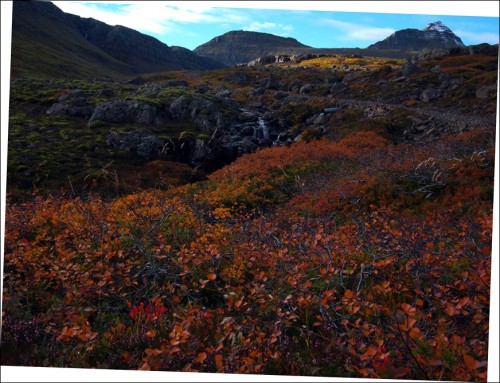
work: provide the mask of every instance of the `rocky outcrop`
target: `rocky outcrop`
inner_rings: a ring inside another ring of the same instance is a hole
[[[89,120],[88,124],[90,125],[95,121],[100,121],[114,123],[125,123],[143,125],[159,125],[165,123],[165,115],[161,113],[157,107],[146,103],[142,101],[130,100],[115,100],[110,102],[100,103],[97,105]]]
[[[224,127],[224,116],[217,106],[212,102],[202,96],[192,95],[183,95],[170,104],[169,111],[171,116],[174,121],[180,121],[187,120],[194,123],[203,130],[209,133]]]
[[[49,115],[65,115],[73,117],[80,117],[87,118],[92,115],[94,110],[94,106],[90,104],[89,100],[90,94],[88,94],[79,89],[77,89],[69,93],[63,95],[59,97],[58,102],[52,105],[46,112]]]
[[[164,141],[149,130],[145,129],[141,129],[130,132],[121,134],[113,132],[108,135],[106,142],[110,147],[132,153],[143,159],[151,159],[160,155],[164,147]]]
[[[413,57],[412,60],[417,61],[421,61],[425,60],[444,56],[455,55],[469,54],[470,55],[476,54],[493,55],[498,55],[499,49],[498,44],[492,45],[485,43],[483,44],[474,45],[468,46],[459,46],[446,48],[424,49]]]

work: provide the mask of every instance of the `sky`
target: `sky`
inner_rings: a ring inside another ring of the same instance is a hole
[[[432,22],[440,20],[468,45],[483,43],[497,44],[499,40],[499,24],[498,11],[496,17],[464,16],[455,16],[451,15],[459,2],[448,2],[448,7],[433,9],[428,2],[424,7],[420,6],[419,12],[445,11],[449,13],[412,14],[394,13],[394,7],[377,7],[375,11],[384,13],[365,12],[370,5],[355,7],[356,12],[318,11],[318,6],[308,5],[306,1],[300,2],[252,2],[230,1],[221,2],[181,1],[53,1],[62,11],[85,17],[91,17],[111,25],[122,25],[152,36],[170,46],[181,46],[192,50],[216,37],[232,30],[241,30],[263,32],[285,37],[292,37],[304,44],[318,48],[363,48],[385,38],[397,30],[408,28],[422,29]],[[482,14],[494,14],[485,5]],[[482,2],[474,2],[479,9]],[[360,2],[377,4],[382,2]],[[289,9],[268,9],[285,7]],[[327,8],[323,3],[319,8]],[[248,8],[251,2],[255,7]],[[404,12],[404,7],[398,12]]]

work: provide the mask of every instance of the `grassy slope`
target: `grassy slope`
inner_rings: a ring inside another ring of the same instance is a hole
[[[21,76],[29,78],[83,78],[110,76],[121,78],[125,75],[130,75],[131,71],[129,67],[106,54],[83,38],[75,29],[61,20],[48,17],[35,12],[14,12],[12,34],[12,61],[11,66],[12,70],[11,77],[15,78]]]

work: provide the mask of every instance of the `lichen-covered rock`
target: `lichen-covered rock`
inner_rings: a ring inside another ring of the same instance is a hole
[[[122,134],[115,132],[110,133],[107,138],[106,143],[113,148],[130,152],[136,154],[138,157],[148,159],[159,156],[164,146],[164,141],[149,130],[145,129],[141,129]]]
[[[146,103],[142,101],[132,100],[116,100],[98,104],[95,109],[89,120],[89,125],[95,120],[114,123],[130,123],[142,125],[158,125],[164,123],[165,119],[159,112],[159,109],[155,106]]]
[[[177,121],[190,121],[206,132],[212,132],[216,129],[224,127],[224,121],[223,114],[213,102],[201,96],[195,95],[183,95],[175,100],[170,104],[169,111],[172,118]]]

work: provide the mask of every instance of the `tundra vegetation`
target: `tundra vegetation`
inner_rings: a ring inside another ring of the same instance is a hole
[[[459,54],[426,59],[413,64],[398,59],[322,57],[291,65],[284,63],[206,71],[179,71],[145,75],[138,81],[16,79],[11,85],[1,351],[2,365],[98,368],[470,381],[487,381],[495,128],[497,56]],[[224,129],[256,129],[256,120],[265,122],[273,139],[257,136],[251,145],[244,133],[225,133]],[[139,143],[143,151],[123,147],[127,133],[148,130]],[[142,110],[140,118],[131,112],[129,121],[118,121],[109,110],[119,104],[128,111]],[[158,142],[169,147],[167,154],[155,148]],[[190,113],[182,115],[175,105],[180,105]],[[215,152],[224,144],[228,153]]]

